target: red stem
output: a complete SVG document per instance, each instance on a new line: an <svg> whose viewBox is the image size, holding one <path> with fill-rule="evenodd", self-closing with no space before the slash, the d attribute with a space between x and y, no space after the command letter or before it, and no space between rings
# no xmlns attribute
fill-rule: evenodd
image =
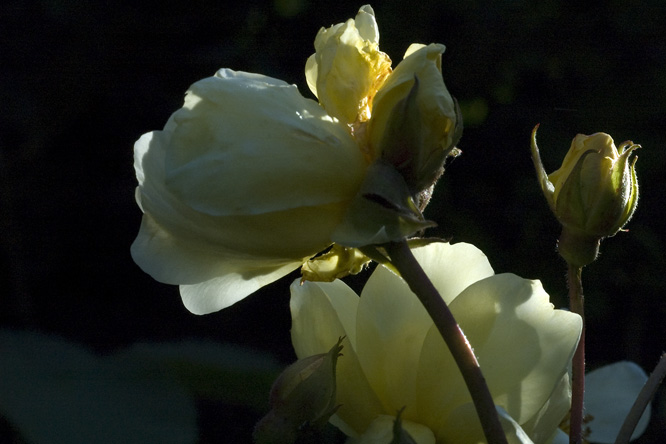
<svg viewBox="0 0 666 444"><path fill-rule="evenodd" d="M581 277L582 269L583 268L568 264L568 268L567 279L569 288L570 310L580 315L583 321L583 325L578 346L574 354L572 362L572 400L570 420L570 444L582 444L583 440L582 436L584 412L585 370L585 331L584 300Z"/></svg>
<svg viewBox="0 0 666 444"><path fill-rule="evenodd" d="M468 341L448 307L413 255L406 241L402 241L385 245L392 263L424 306L442 336L459 368L470 393L484 432L485 437L489 444L506 444L507 441L499 419L495 405L478 362Z"/></svg>
<svg viewBox="0 0 666 444"><path fill-rule="evenodd" d="M663 353L656 367L646 382L634 403L619 432L614 444L628 444L635 429L639 421L647 406L654 396L659 386L666 375L666 353Z"/></svg>

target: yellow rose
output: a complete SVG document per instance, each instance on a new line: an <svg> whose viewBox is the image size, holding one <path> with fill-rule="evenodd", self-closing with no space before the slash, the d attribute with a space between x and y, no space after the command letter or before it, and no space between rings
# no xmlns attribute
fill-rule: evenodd
<svg viewBox="0 0 666 444"><path fill-rule="evenodd" d="M470 397L461 375L436 327L419 301L400 277L380 265L369 279L360 298L344 282L292 284L292 341L298 357L324 353L339 336L346 335L344 353L337 365L337 403L342 405L330 421L359 442L369 442L386 432L397 412L405 406L401 416L403 426L419 444L453 442L459 444L484 442L483 433ZM581 332L582 324L580 317L567 311L554 309L540 283L523 279L511 274L495 275L484 254L471 245L438 243L414 249L415 256L449 306L474 349L511 443L545 443L560 433L557 427L570 408L570 391L567 371Z"/></svg>
<svg viewBox="0 0 666 444"><path fill-rule="evenodd" d="M369 161L373 161L381 156L396 167L406 178L408 184L415 194L431 186L440 172L441 166L459 138L462 130L462 123L453 100L442 79L441 55L446 48L440 44L412 44L405 53L404 60L392 71L390 58L379 50L379 33L373 10L368 4L359 9L356 18L320 30L315 41L315 52L306 63L306 76L309 87L329 114L352 126L356 138ZM419 85L411 96L415 83Z"/></svg>
<svg viewBox="0 0 666 444"><path fill-rule="evenodd" d="M547 176L554 186L553 199L556 211L563 224L567 224L588 234L600 237L613 236L628 222L635 209L638 199L638 189L634 168L636 157L630 162L630 155L639 146L628 141L620 145L621 154L610 135L603 133L596 133L588 136L580 134L575 137L560 169Z"/></svg>
<svg viewBox="0 0 666 444"><path fill-rule="evenodd" d="M442 80L441 55L445 49L443 45L435 44L428 45L412 44L406 52L404 60L392 72L389 58L379 50L379 33L372 8L367 5L361 8L355 18L320 30L315 43L316 52L308 60L305 71L309 86L327 112L349 126L352 133L367 161L372 164L357 195L333 237L334 241L348 247L352 247L396 241L435 224L424 219L422 213L430 198L435 183L442 173L445 159L459 152L454 146L462 133L462 121L456 105Z"/></svg>
<svg viewBox="0 0 666 444"><path fill-rule="evenodd" d="M329 114L348 124L357 120L364 121L370 117L373 97L391 71L391 60L387 55L379 51L379 33L373 10L369 5L364 5L359 11L355 19L326 28L321 28L315 39L315 53L306 62L306 76L309 87Z"/></svg>
<svg viewBox="0 0 666 444"><path fill-rule="evenodd" d="M541 162L536 141L536 127L532 134L532 155L542 189L551 209L563 227L563 233L559 243L559 251L568 262L578 266L585 266L596 258L600 239L615 235L629 220L635 211L638 201L638 185L634 168L637 157L630 160L631 153L640 146L630 141L620 144L619 151L610 135L603 133L588 135L579 134L573 140L560 168L548 176Z"/></svg>
<svg viewBox="0 0 666 444"><path fill-rule="evenodd" d="M195 83L187 93L184 106L171 116L164 129L145 134L135 144L135 168L139 183L136 198L144 214L140 232L132 247L132 257L148 273L161 282L179 284L184 303L193 313L207 313L229 306L265 285L285 275L331 244L331 235L363 180L367 165L357 145L347 129L332 118L314 101L302 97L295 86L273 78L223 69L214 76Z"/></svg>
<svg viewBox="0 0 666 444"><path fill-rule="evenodd" d="M320 31L315 42L316 54L307 61L306 76L320 103L302 97L294 86L270 77L222 69L214 76L195 83L187 93L184 106L171 116L164 129L146 134L135 143L135 168L139 184L135 197L144 214L140 232L132 247L132 256L142 269L161 282L179 285L185 306L198 315L225 308L302 265L337 241L343 248L399 240L433 224L424 220L421 211L427 202L411 180L400 178L409 172L378 164L383 131L389 131L391 110L402 84L418 75L423 85L418 97L418 116L413 118L415 146L447 143L455 116L442 118L452 100L443 83L438 59L443 47L435 44L415 52L397 67L395 77L391 76L390 59L378 49L379 36L372 8L364 5L354 19ZM307 278L328 279L359 271L366 260L354 250L339 248L307 265ZM412 169L427 178L444 163L440 150L417 158ZM387 97L378 108L378 123L372 123L372 100L378 92ZM377 198L367 204L367 195ZM335 256L342 251L347 258Z"/></svg>

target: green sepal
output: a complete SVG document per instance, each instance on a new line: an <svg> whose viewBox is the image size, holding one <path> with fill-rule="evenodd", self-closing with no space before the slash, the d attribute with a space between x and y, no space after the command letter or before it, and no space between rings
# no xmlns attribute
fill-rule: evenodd
<svg viewBox="0 0 666 444"><path fill-rule="evenodd" d="M336 403L336 370L337 360L341 353L344 336L339 338L336 344L326 353L319 354L300 359L285 369L275 381L271 390L269 398L271 409L256 425L252 435L256 444L293 444L301 435L314 433L325 426L338 407Z"/></svg>
<svg viewBox="0 0 666 444"><path fill-rule="evenodd" d="M367 245L381 244L399 241L427 228L437 226L434 222L426 220L417 206L407 184L396 168L382 159L379 159L368 167L365 179L342 221L332 236L333 241L344 246L357 248Z"/></svg>
<svg viewBox="0 0 666 444"><path fill-rule="evenodd" d="M408 432L402 428L402 420L401 415L405 408L404 406L398 413L394 422L393 431L393 440L388 444L417 444L416 442Z"/></svg>
<svg viewBox="0 0 666 444"><path fill-rule="evenodd" d="M540 155L538 146L536 140L536 136L539 125L538 123L533 129L531 135L531 155L533 162L536 171L540 186L550 208L553 213L556 214L554 195L554 186L544 168Z"/></svg>

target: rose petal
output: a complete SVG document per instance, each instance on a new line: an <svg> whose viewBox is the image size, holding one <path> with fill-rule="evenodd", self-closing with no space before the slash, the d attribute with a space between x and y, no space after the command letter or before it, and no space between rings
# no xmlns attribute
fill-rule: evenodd
<svg viewBox="0 0 666 444"><path fill-rule="evenodd" d="M569 374L565 373L560 382L544 405L536 415L526 423L522 424L522 428L527 432L534 442L549 442L558 436L561 431L558 427L569 411L571 406L571 388L569 378ZM568 435L564 435L566 439L568 443Z"/></svg>
<svg viewBox="0 0 666 444"><path fill-rule="evenodd" d="M207 314L227 307L242 299L262 287L284 276L298 267L302 261L245 259L229 257L221 248L217 251L197 248L196 244L185 242L162 229L149 214L144 214L140 231L131 248L132 259L146 272L161 282L173 284L181 284L180 291L185 306L194 314Z"/></svg>
<svg viewBox="0 0 666 444"><path fill-rule="evenodd" d="M200 81L191 86L184 106L172 116L166 130L171 133L165 148L166 184L169 191L197 211L214 216L263 213L305 206L314 206L349 200L355 193L363 177L366 165L361 153L346 127L329 117L316 102L302 97L295 86L269 77L223 69L214 76Z"/></svg>
<svg viewBox="0 0 666 444"><path fill-rule="evenodd" d="M370 5L364 5L359 10L355 18L355 24L361 38L369 42L377 44L379 43L379 33L374 11Z"/></svg>
<svg viewBox="0 0 666 444"><path fill-rule="evenodd" d="M385 411L390 412L396 411L405 406L404 419L410 419L415 405L416 370L414 365L418 360L423 340L432 323L430 318L418 299L409 289L406 283L399 277L383 267L378 267L366 284L360 300L356 325L357 333L357 348L360 361L371 385L381 400Z"/></svg>
<svg viewBox="0 0 666 444"><path fill-rule="evenodd" d="M550 442L557 434L553 435L553 430L559 431L558 427L571 408L571 385L569 382L569 374L565 373L557 386L546 402L536 415L526 423L522 424L522 428L528 433L534 442ZM569 437L566 436L568 442Z"/></svg>
<svg viewBox="0 0 666 444"><path fill-rule="evenodd" d="M301 259L294 260L282 259L261 259L249 257L225 250L223 246L213 244L213 248L202 248L199 243L189 242L187 238L177 237L161 227L150 214L144 214L139 234L131 246L131 253L134 260L143 270L161 282L172 284L192 285L209 281L215 278L223 278L228 274L237 274L245 280L250 280L263 275L268 275L280 270L283 276L295 269L302 263ZM276 277L265 283L269 283L277 279Z"/></svg>
<svg viewBox="0 0 666 444"><path fill-rule="evenodd" d="M341 405L336 415L344 424L331 420L342 428L347 427L355 433L362 433L382 410L376 396L370 387L363 371L360 366L356 352L356 313L359 297L340 280L328 283L306 282L301 285L298 280L291 285L292 342L297 355L301 358L328 351L340 336L347 336L343 343L342 355L338 360L336 373L337 385L337 402Z"/></svg>
<svg viewBox="0 0 666 444"><path fill-rule="evenodd" d="M357 343L361 364L373 388L380 398L387 412L394 411L405 406L404 418L409 419L415 415L417 375L416 366L426 334L431 329L432 321L420 302L402 279L384 267L378 267L364 287L359 307L357 323ZM493 273L485 255L475 247L469 244L435 243L411 250L445 300L451 300L468 285Z"/></svg>
<svg viewBox="0 0 666 444"><path fill-rule="evenodd" d="M220 276L201 283L190 285L180 285L179 289L184 306L194 314L206 314L221 310L232 305L248 296L263 287L283 277L298 267L301 263L291 263L280 267L251 269L220 272ZM221 266L227 265L222 262Z"/></svg>
<svg viewBox="0 0 666 444"><path fill-rule="evenodd" d="M444 45L436 44L431 44L410 53L398 65L378 92L373 102L373 111L369 126L370 143L374 151L379 152L382 146L387 144L384 138L393 111L404 98L411 89L417 76L419 84L416 100L419 112L422 117L419 134L420 142L428 146L428 150L438 147L444 148L452 146L456 114L454 102L443 81L441 70L441 55L445 49ZM409 50L417 48L413 44Z"/></svg>
<svg viewBox="0 0 666 444"><path fill-rule="evenodd" d="M309 58L306 64L306 78L309 86L327 112L345 124L354 122L358 118L362 121L369 119L372 98L391 70L391 62L388 56L378 49L379 34L372 7L364 6L359 11L356 20L351 19L327 28L321 28L315 39L315 54Z"/></svg>
<svg viewBox="0 0 666 444"><path fill-rule="evenodd" d="M471 402L461 405L453 411L447 420L447 424L441 429L446 429L445 434L435 433L439 440L443 442L449 442L459 444L474 444L486 442L474 405ZM517 422L501 407L497 406L497 410L500 421L506 437L509 444L533 444L533 442Z"/></svg>
<svg viewBox="0 0 666 444"><path fill-rule="evenodd" d="M450 308L475 351L496 404L502 406L517 422L522 424L537 414L563 377L580 335L581 321L579 316L562 310L554 310L539 282L522 279L514 275L504 274L485 279L470 286L451 303ZM470 401L469 393L443 341L433 327L425 339L419 366L419 407L423 415L430 415L429 421L442 422L454 406Z"/></svg>
<svg viewBox="0 0 666 444"><path fill-rule="evenodd" d="M560 382L578 343L582 326L581 317L565 310L555 310L540 282L523 279L511 274L502 274L479 282L468 288L450 307L474 348L496 404L501 405L518 423L523 423L537 413ZM479 317L477 308L479 304L495 305L495 318L490 324Z"/></svg>
<svg viewBox="0 0 666 444"><path fill-rule="evenodd" d="M362 436L357 439L349 440L347 444L387 444L393 442L393 430L395 417L386 415L381 415L375 419ZM409 421L402 420L402 427L413 439L417 444L435 444L435 438L433 432L428 428L420 424Z"/></svg>
<svg viewBox="0 0 666 444"><path fill-rule="evenodd" d="M597 369L586 374L585 411L592 418L586 425L590 428L590 433L587 437L588 441L602 444L615 442L618 433L637 396L647 380L647 375L639 366L632 362L626 361L621 361ZM643 434L648 425L651 413L651 408L649 403L632 435L633 440Z"/></svg>
<svg viewBox="0 0 666 444"><path fill-rule="evenodd" d="M494 272L485 254L475 246L467 243L458 243L454 244L444 243L434 243L422 247L414 248L412 252L444 300L448 304L470 285L480 280L494 275Z"/></svg>

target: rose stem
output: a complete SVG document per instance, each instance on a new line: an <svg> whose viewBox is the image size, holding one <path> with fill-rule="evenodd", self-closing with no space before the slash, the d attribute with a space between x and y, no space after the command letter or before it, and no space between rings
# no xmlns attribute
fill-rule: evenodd
<svg viewBox="0 0 666 444"><path fill-rule="evenodd" d="M487 441L491 444L503 444L507 443L494 403L478 362L467 339L444 301L413 255L406 240L395 242L384 245L393 264L424 306L446 343L460 370L470 393L482 426Z"/></svg>
<svg viewBox="0 0 666 444"><path fill-rule="evenodd" d="M580 315L583 323L580 339L572 361L572 401L570 419L570 436L569 440L570 444L582 444L582 430L584 411L585 369L585 331L584 300L581 277L582 267L580 267L568 264L567 281L569 289L570 310Z"/></svg>
<svg viewBox="0 0 666 444"><path fill-rule="evenodd" d="M631 436L648 404L655 394L659 385L666 375L666 353L663 353L657 365L640 392L624 422L616 439L615 444L629 444Z"/></svg>

